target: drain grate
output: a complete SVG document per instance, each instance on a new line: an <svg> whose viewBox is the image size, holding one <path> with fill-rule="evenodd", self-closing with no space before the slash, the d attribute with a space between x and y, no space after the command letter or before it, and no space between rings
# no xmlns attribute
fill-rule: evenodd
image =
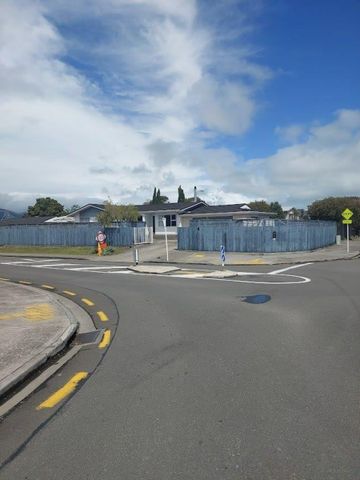
<svg viewBox="0 0 360 480"><path fill-rule="evenodd" d="M99 343L102 338L104 331L104 329L98 329L100 330L95 330L90 332L82 333L79 334L75 337L74 342L75 345L80 345L95 344Z"/></svg>

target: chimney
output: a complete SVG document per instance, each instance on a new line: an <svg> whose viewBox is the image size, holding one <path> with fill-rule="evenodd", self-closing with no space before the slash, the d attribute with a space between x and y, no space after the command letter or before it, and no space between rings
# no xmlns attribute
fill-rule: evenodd
<svg viewBox="0 0 360 480"><path fill-rule="evenodd" d="M198 187L194 186L194 202L197 202L197 188Z"/></svg>

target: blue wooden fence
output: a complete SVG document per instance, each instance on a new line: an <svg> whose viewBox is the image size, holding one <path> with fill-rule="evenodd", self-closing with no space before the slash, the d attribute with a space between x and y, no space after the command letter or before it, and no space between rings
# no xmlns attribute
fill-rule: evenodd
<svg viewBox="0 0 360 480"><path fill-rule="evenodd" d="M324 247L335 243L336 239L336 222L314 221L301 222L295 221L269 220L265 222L214 221L208 220L192 220L189 227L178 227L178 250L218 251L221 245L225 246L226 251L233 252L256 252L261 253L303 251Z"/></svg>
<svg viewBox="0 0 360 480"><path fill-rule="evenodd" d="M30 225L16 225L0 226L0 245L18 245L41 246L96 246L96 233L103 228L98 223L88 223L86 224L52 224ZM106 228L105 231L108 237L108 243L112 246L131 246L134 242L134 227L129 224Z"/></svg>

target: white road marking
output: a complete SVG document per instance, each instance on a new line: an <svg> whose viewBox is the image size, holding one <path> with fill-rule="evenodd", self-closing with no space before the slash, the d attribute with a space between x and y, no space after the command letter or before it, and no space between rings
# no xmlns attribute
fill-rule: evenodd
<svg viewBox="0 0 360 480"><path fill-rule="evenodd" d="M108 271L92 272L95 273L100 273L117 274L133 274L135 273L129 270L121 270L119 271Z"/></svg>
<svg viewBox="0 0 360 480"><path fill-rule="evenodd" d="M74 266L79 264L69 263L61 263L59 264L51 264L31 265L32 268L41 268L56 269L59 267L70 266Z"/></svg>
<svg viewBox="0 0 360 480"><path fill-rule="evenodd" d="M172 277L176 278L222 281L252 284L273 285L291 285L308 283L312 280L307 277L282 273L289 270L306 266L313 263L305 263L284 268L268 272L234 272L238 278L206 278L205 276L209 274L209 271L204 271L204 273L196 272L185 272L171 275L163 274L142 273L136 272L136 275L163 277ZM23 266L35 268L57 269L67 271L83 272L103 274L135 274L135 273L127 269L128 267L123 265L91 266L84 266L78 263L39 263L46 260L36 260L37 263L25 260L27 261L0 262L0 264L16 266ZM257 280L258 275L265 277L269 275L272 281L266 281L265 279ZM46 262L55 262L59 259L47 259ZM276 276L285 278L284 280L276 279ZM253 279L240 279L245 276Z"/></svg>
<svg viewBox="0 0 360 480"><path fill-rule="evenodd" d="M42 260L34 259L22 259L24 260L14 261L0 262L1 264L8 265L24 265L35 266L34 263L40 264L42 262L48 263L51 262L55 262L59 260L57 259L40 259Z"/></svg>
<svg viewBox="0 0 360 480"><path fill-rule="evenodd" d="M31 262L35 263L39 263L43 262L47 263L52 262L56 262L60 260L57 258L52 258L54 259L48 258L37 259L39 258L35 259L26 259L29 260Z"/></svg>
<svg viewBox="0 0 360 480"><path fill-rule="evenodd" d="M10 262L1 262L1 264L6 265L28 265L32 262L26 261L12 261Z"/></svg>
<svg viewBox="0 0 360 480"><path fill-rule="evenodd" d="M256 284L275 285L290 285L303 284L311 282L311 279L307 277L299 276L288 274L279 275L279 276L292 278L295 280L289 281L272 281L242 280L233 279L225 278L212 278L201 276L203 277L191 277L183 275L178 275L174 274L172 275L162 274L144 273L136 272L136 276L151 276L171 278L175 277L181 279L195 279L214 281L218 281L240 283ZM260 275L265 276L270 274L265 272L261 273L246 273L242 272L242 275ZM274 276L271 277L274 278Z"/></svg>
<svg viewBox="0 0 360 480"><path fill-rule="evenodd" d="M311 262L303 264L295 265L281 269L272 271L273 272L269 272L269 275L274 275L282 273L289 270L298 268L310 265L312 265L312 262Z"/></svg>
<svg viewBox="0 0 360 480"><path fill-rule="evenodd" d="M276 285L287 285L302 284L311 282L311 279L307 277L292 275L285 275L285 274L281 276L283 276L290 277L299 280L297 281L278 281L272 282L274 281L268 282L264 281L248 280L226 280L225 278L225 281L231 281L241 283L255 284ZM266 274L270 276L270 273Z"/></svg>
<svg viewBox="0 0 360 480"><path fill-rule="evenodd" d="M127 267L125 266L86 266L88 267L83 267L67 268L66 270L76 271L80 271L85 270L83 271L90 270L102 270L121 269L127 269Z"/></svg>

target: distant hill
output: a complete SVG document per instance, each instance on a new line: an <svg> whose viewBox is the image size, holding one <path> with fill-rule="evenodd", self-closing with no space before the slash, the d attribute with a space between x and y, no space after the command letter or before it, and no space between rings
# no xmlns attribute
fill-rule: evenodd
<svg viewBox="0 0 360 480"><path fill-rule="evenodd" d="M12 219L15 218L19 218L20 216L20 215L14 212L4 209L0 208L0 222L4 220Z"/></svg>

